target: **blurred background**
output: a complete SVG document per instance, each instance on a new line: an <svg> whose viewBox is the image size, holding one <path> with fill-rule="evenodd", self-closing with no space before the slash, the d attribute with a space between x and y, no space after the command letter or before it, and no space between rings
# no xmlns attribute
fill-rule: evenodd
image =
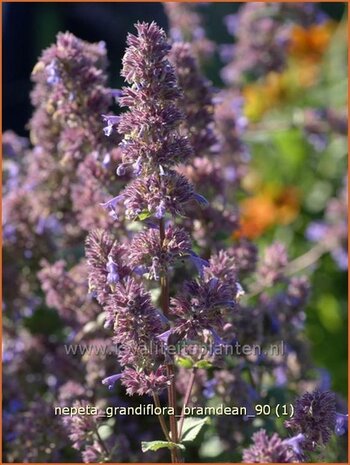
<svg viewBox="0 0 350 465"><path fill-rule="evenodd" d="M254 239L263 244L277 238L288 244L291 255L296 256L306 250L305 231L307 224L322 217L328 201L341 188L340 181L346 167L346 138L332 138L327 142L321 160L317 149L292 125L300 109L333 106L344 107L346 92L346 63L343 58L346 47L341 37L326 40L317 72L319 77L305 86L296 85L291 77L296 65L306 70L308 65L296 60L287 77L275 78L260 87L246 86L246 113L254 125L247 132L246 138L252 155L252 168L244 184L251 197L245 204L247 212L247 226L249 230L249 216L255 216L257 209L263 213L260 228ZM119 72L126 36L136 21L155 21L167 30L167 19L161 3L96 3L39 3L35 4L3 3L3 130L12 129L20 135L27 135L26 124L32 111L29 99L31 87L30 74L42 50L54 42L58 31L70 31L86 41L99 42L102 38L108 46L110 85L118 88L121 84ZM315 361L331 373L334 388L345 396L347 389L347 346L346 311L347 275L340 271L329 255L322 257L322 265L315 271L313 288L323 291L314 293L308 312L308 333L311 338ZM225 16L236 12L240 4L217 3L200 5L207 35L218 43L232 43L223 21ZM319 3L320 8L339 24L345 13L345 3ZM207 75L217 87L221 85L219 56L215 56L206 67ZM311 37L300 44L306 55L312 53L312 44L318 42ZM271 208L276 210L279 201L282 213L278 219L270 221Z"/></svg>
<svg viewBox="0 0 350 465"><path fill-rule="evenodd" d="M25 126L32 112L29 100L29 92L31 88L30 74L42 50L54 42L58 31L69 31L81 38L94 43L102 39L106 42L110 63L111 84L116 87L121 84L119 73L120 65L125 46L125 39L128 32L132 30L132 25L137 21L155 21L161 26L168 30L167 19L161 3L141 3L135 2L131 4L121 3L43 3L29 4L4 2L3 8L3 130L11 129L21 135L26 135ZM240 2L231 4L223 3L208 4L202 9L207 35L219 43L226 43L232 40L223 23L224 16L236 12L241 4ZM320 8L337 21L344 15L345 3L320 3ZM219 69L219 61L216 67L210 66L209 76L215 84L220 84Z"/></svg>

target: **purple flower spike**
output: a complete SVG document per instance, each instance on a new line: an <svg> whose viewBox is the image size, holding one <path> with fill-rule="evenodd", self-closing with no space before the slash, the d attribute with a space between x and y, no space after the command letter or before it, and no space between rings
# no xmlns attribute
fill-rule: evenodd
<svg viewBox="0 0 350 465"><path fill-rule="evenodd" d="M295 412L293 417L285 422L285 426L292 429L296 433L302 433L305 437L305 442L304 446L305 450L313 451L319 445L327 444L336 426L335 397L334 393L328 391L322 392L317 390L311 393L307 392L296 400L294 410Z"/></svg>
<svg viewBox="0 0 350 465"><path fill-rule="evenodd" d="M120 380L122 378L122 374L116 374L111 376L110 376L102 380L102 384L107 385L109 390L112 390L116 382Z"/></svg>
<svg viewBox="0 0 350 465"><path fill-rule="evenodd" d="M255 433L254 433L252 438L253 444L248 448L243 450L243 463L292 463L298 461L291 447L282 440L276 433L269 437L264 429L262 429Z"/></svg>

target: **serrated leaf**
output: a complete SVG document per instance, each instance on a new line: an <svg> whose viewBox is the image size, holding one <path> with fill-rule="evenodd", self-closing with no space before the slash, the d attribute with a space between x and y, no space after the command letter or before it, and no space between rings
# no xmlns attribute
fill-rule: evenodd
<svg viewBox="0 0 350 465"><path fill-rule="evenodd" d="M182 444L178 444L168 441L151 441L147 442L143 441L142 440L141 445L142 452L152 451L156 451L162 448L166 448L171 449L178 448L182 450L186 449L185 448Z"/></svg>
<svg viewBox="0 0 350 465"><path fill-rule="evenodd" d="M193 367L193 363L192 359L185 357L178 357L177 360L177 365L181 367L189 369Z"/></svg>
<svg viewBox="0 0 350 465"><path fill-rule="evenodd" d="M195 417L189 417L185 418L183 425L182 432L181 442L190 442L194 441L197 436L200 432L204 425L210 423L210 417L206 416L208 417L201 418Z"/></svg>

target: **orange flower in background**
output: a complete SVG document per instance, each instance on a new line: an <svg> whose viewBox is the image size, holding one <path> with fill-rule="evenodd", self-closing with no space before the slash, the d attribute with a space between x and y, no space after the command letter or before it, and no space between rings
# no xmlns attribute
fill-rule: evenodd
<svg viewBox="0 0 350 465"><path fill-rule="evenodd" d="M269 228L277 224L286 225L292 222L298 216L300 205L300 198L298 190L291 186L279 188L269 186L254 196L243 200L240 205L241 209L241 221L239 230L233 233L233 238L243 237L254 239L259 237Z"/></svg>
<svg viewBox="0 0 350 465"><path fill-rule="evenodd" d="M291 33L291 40L289 48L290 57L296 63L289 69L296 75L298 83L301 87L310 87L316 82L319 71L319 65L329 44L335 29L335 23L331 21L324 22L326 23L312 25L308 28L304 28L300 26L294 26Z"/></svg>
<svg viewBox="0 0 350 465"><path fill-rule="evenodd" d="M332 21L327 21L321 24L316 24L306 28L304 28L298 25L294 26L291 32L291 40L289 48L289 51L292 57L299 59L317 62L321 60L324 53L328 46L335 28L335 23Z"/></svg>
<svg viewBox="0 0 350 465"><path fill-rule="evenodd" d="M262 82L255 83L247 85L243 90L243 95L245 100L244 113L252 121L259 119L266 111L280 103L285 98L287 89L285 77L283 73L270 72Z"/></svg>
<svg viewBox="0 0 350 465"><path fill-rule="evenodd" d="M315 84L319 75L320 63L333 35L336 24L332 21L328 21L321 24L316 24L307 28L297 25L292 27L291 34L290 45L288 50L290 59L287 67L282 73L272 72L268 73L263 80L245 86L243 90L243 95L245 100L244 111L246 117L253 121L257 121L262 117L264 113L281 103L293 97L296 93Z"/></svg>

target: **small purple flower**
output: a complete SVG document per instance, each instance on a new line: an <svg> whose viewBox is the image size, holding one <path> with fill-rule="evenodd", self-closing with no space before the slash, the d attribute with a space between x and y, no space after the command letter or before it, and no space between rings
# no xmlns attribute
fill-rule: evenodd
<svg viewBox="0 0 350 465"><path fill-rule="evenodd" d="M102 119L107 123L107 126L103 128L105 135L109 137L112 133L113 129L113 127L119 123L120 117L115 115L102 115Z"/></svg>
<svg viewBox="0 0 350 465"><path fill-rule="evenodd" d="M47 77L47 83L51 85L54 85L59 83L60 81L60 76L57 65L57 61L56 60L52 60L46 67Z"/></svg>
<svg viewBox="0 0 350 465"><path fill-rule="evenodd" d="M108 261L106 267L106 268L108 272L107 277L107 282L110 284L116 284L119 280L120 278L118 272L118 265L114 262L112 257L109 254L108 259Z"/></svg>
<svg viewBox="0 0 350 465"><path fill-rule="evenodd" d="M231 15L227 15L224 19L224 22L226 26L228 31L232 36L236 35L237 28L239 19L237 14L229 14Z"/></svg>
<svg viewBox="0 0 350 465"><path fill-rule="evenodd" d="M202 206L205 207L209 205L209 203L207 199L203 196L197 193L194 193L193 196L196 201Z"/></svg>
<svg viewBox="0 0 350 465"><path fill-rule="evenodd" d="M117 218L117 213L116 215L115 209L118 203L119 202L124 199L124 195L117 195L117 196L111 199L104 203L99 204L104 208L109 211L109 215L113 217Z"/></svg>
<svg viewBox="0 0 350 465"><path fill-rule="evenodd" d="M304 456L303 445L305 441L305 436L301 433L299 433L299 434L289 439L284 440L283 443L286 445L290 446L291 448L294 452L296 456L300 461L303 460Z"/></svg>
<svg viewBox="0 0 350 465"><path fill-rule="evenodd" d="M165 200L161 200L159 204L155 209L155 217L159 219L163 218L166 212L166 205Z"/></svg>
<svg viewBox="0 0 350 465"><path fill-rule="evenodd" d="M212 379L205 382L203 392L204 397L205 397L208 399L210 399L214 397L215 393L215 388L218 383L218 381L216 378L212 378Z"/></svg>
<svg viewBox="0 0 350 465"><path fill-rule="evenodd" d="M115 383L119 381L122 378L123 374L117 374L110 376L102 380L102 384L107 385L109 390L112 390L114 387Z"/></svg>
<svg viewBox="0 0 350 465"><path fill-rule="evenodd" d="M336 420L335 431L336 435L340 436L345 434L347 432L348 428L348 416L349 415L345 414L336 413Z"/></svg>
<svg viewBox="0 0 350 465"><path fill-rule="evenodd" d="M193 263L197 270L200 276L203 276L203 269L209 265L208 261L203 259L196 254L192 251L190 251L189 254L190 261Z"/></svg>
<svg viewBox="0 0 350 465"><path fill-rule="evenodd" d="M316 242L322 240L327 232L327 227L324 223L318 222L314 222L307 228L306 232L306 236L308 240Z"/></svg>
<svg viewBox="0 0 350 465"><path fill-rule="evenodd" d="M174 332L172 331L174 330L170 329L157 336L158 340L159 339L166 344L168 344L168 340L171 335Z"/></svg>

